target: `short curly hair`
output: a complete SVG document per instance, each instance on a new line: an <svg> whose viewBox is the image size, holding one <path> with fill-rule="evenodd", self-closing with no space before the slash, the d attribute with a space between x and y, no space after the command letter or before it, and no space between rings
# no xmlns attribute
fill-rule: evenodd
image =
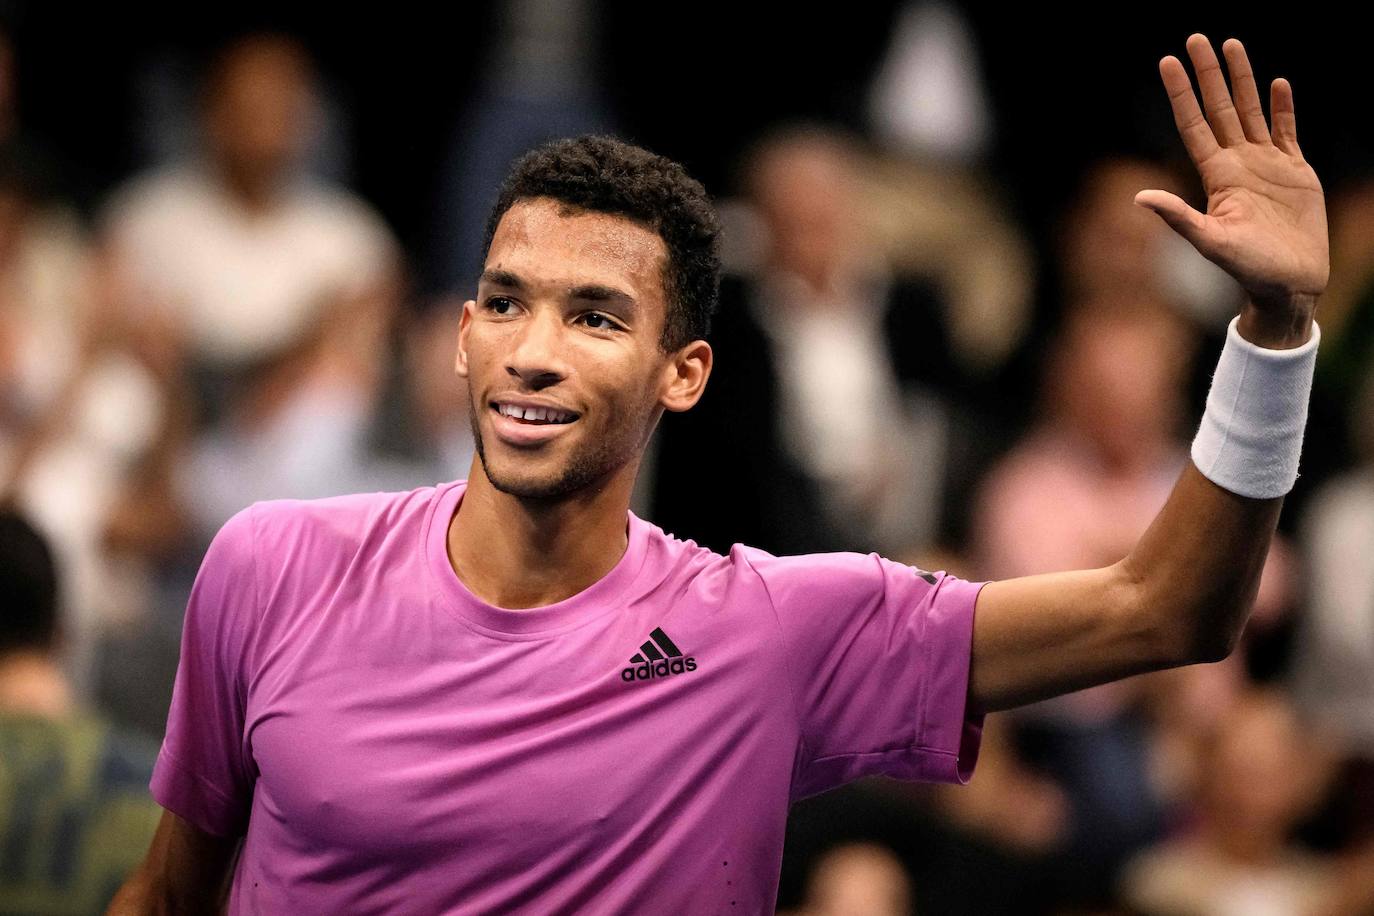
<svg viewBox="0 0 1374 916"><path fill-rule="evenodd" d="M701 183L691 177L679 163L613 137L602 135L586 135L552 141L530 151L517 160L502 184L486 227L481 259L485 260L500 220L516 201L540 197L552 198L577 211L592 211L625 217L655 231L664 240L668 254L663 280L668 309L659 347L668 354L693 340L706 338L718 302L720 281L719 224L715 210Z"/></svg>

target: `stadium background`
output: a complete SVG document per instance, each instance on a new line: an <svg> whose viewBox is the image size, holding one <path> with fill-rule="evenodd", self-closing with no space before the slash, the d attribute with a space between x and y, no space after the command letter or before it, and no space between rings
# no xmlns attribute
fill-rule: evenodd
<svg viewBox="0 0 1374 916"><path fill-rule="evenodd" d="M455 243L489 207L491 186L477 179L518 152L502 124L557 136L567 124L606 129L680 161L726 206L735 274L767 273L752 232L771 204L741 169L754 145L800 123L784 153L822 158L840 148L883 177L860 195L894 231L872 249L952 226L1004 269L987 285L1007 298L991 356L969 343L948 265L891 258L913 320L888 326L908 342L964 340L946 360L893 345L890 355L917 442L925 430L943 442L938 485L924 489L921 526L842 518L858 495L827 492L825 454L790 455L781 441L748 440L759 461L726 453L714 435L731 417L666 418L660 437L675 445L646 472L634 508L670 530L722 550L736 538L773 550L874 549L976 578L1021 572L1007 538L1063 538L1066 551L1105 549L1075 540L1095 524L1091 485L1062 530L1033 533L979 506L1050 487L1064 469L1033 449L1038 431L1092 421L1094 404L1069 419L1056 415L1049 380L1093 379L1104 367L1057 354L1108 351L1130 370L1101 384L1161 384L1178 398L1178 414L1161 436L1176 448L1190 437L1234 292L1179 256L1174 278L1191 293L1114 306L1112 257L1132 255L1101 236L1100 263L1073 266L1070 250L1117 226L1091 222L1084 211L1123 204L1113 185L1160 168L1198 203L1198 185L1178 139L1156 67L1194 32L1243 39L1262 87L1281 74L1293 84L1300 143L1328 193L1337 304L1327 348L1347 357L1320 370L1302 475L1279 524L1286 540L1243 654L1216 677L1161 679L1081 703L994 719L974 794L866 783L796 806L778 905L803 913L839 912L842 899L923 912L1150 912L1161 886L1209 885L1244 893L1345 893L1331 912L1358 912L1374 840L1374 723L1311 700L1318 672L1343 671L1342 689L1374 709L1374 645L1333 657L1329 633L1363 633L1362 581L1335 587L1320 577L1330 568L1373 577L1374 536L1340 510L1367 504L1374 454L1359 443L1374 421L1367 355L1374 352L1374 237L1361 229L1374 215L1374 124L1363 114L1365 37L1311 4L1265 19L1251 6L1136 5L1073 15L1041 5L858 3L815 8L711 2L651 5L611 1L581 5L468 3L441 12L400 5L354 14L321 8L149 11L3 3L0 24L14 53L8 92L25 155L6 163L35 204L74 214L83 246L98 251L113 221L111 202L130 180L186 158L197 146L196 84L212 53L237 37L266 32L293 37L317 67L324 131L311 148L307 172L356 193L393 237L400 267L376 339L384 343L373 392L405 388L410 339L472 291L471 249ZM70 643L54 654L76 697L125 744L81 752L118 756L136 768L159 739L176 658L177 613L214 517L184 522L177 535L124 530L118 573L127 580L132 555L142 602L110 611L85 598L101 588L66 584L62 604ZM16 804L22 783L12 766L0 782L0 824L10 853L0 861L0 888L34 893L36 859L83 864L74 846L26 835L52 813ZM331 480L411 479L421 486L444 453L415 446L390 456L385 477L339 468ZM762 502L745 519L737 497L780 475L811 495L791 507ZM1216 810L1257 811L1242 832L1274 835L1269 847L1234 849ZM6 458L43 414L7 391ZM367 422L370 444L414 436L381 396ZM1101 514L1148 508L1158 491L1143 473ZM1227 799L1202 773L1242 783L1280 785L1270 797ZM775 353L781 401L814 414L798 430L824 423L820 401L787 400L788 364ZM42 531L48 510L20 483L0 478ZM901 102L875 103L884 90L933 107L900 128ZM185 455L222 430L205 417L189 426ZM728 283L722 309L747 314L748 286ZM935 88L902 96L901 74L924 73ZM1150 347L1178 343L1179 360L1151 363ZM939 211L972 202L983 215L971 222ZM1270 771L1226 769L1271 752ZM967 131L940 132L940 118L962 114ZM0 743L17 759L30 734ZM74 551L54 532L59 566ZM137 503L145 491L131 479L123 495ZM108 790L92 787L90 805L108 804ZM721 381L753 390L747 372ZM103 570L106 556L73 561ZM1353 565L1331 555L1341 540ZM1293 760L1318 757L1311 774Z"/></svg>

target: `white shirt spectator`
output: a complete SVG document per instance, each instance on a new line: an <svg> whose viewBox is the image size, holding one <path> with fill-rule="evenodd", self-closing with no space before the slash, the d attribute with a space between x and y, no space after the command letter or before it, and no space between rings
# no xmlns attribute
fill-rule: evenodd
<svg viewBox="0 0 1374 916"><path fill-rule="evenodd" d="M283 190L273 210L259 213L244 209L206 167L184 166L140 176L115 195L107 212L108 230L137 301L168 310L185 325L195 357L217 364L240 364L288 346L320 318L332 299L357 293L380 278L398 260L398 248L388 228L367 204L349 192L302 179Z"/></svg>

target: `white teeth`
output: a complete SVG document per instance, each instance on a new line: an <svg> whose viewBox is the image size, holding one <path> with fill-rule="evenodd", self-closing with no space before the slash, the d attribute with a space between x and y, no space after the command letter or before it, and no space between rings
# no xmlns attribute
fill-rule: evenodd
<svg viewBox="0 0 1374 916"><path fill-rule="evenodd" d="M503 415L531 421L552 422L569 422L572 418L573 414L543 407L535 407L523 408L517 405L499 404L498 411Z"/></svg>

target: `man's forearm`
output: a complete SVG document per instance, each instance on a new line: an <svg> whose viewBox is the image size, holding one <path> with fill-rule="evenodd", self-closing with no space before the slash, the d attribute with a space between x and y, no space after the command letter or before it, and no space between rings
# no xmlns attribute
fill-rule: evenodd
<svg viewBox="0 0 1374 916"><path fill-rule="evenodd" d="M1228 654L1240 636L1254 600L1283 501L1282 497L1260 499L1238 495L1210 480L1190 461L1164 508L1124 563L1141 596L1144 613L1160 613L1166 644L1176 646L1181 663L1216 660ZM1265 303L1263 308L1248 302L1239 317L1236 329L1245 340L1268 350L1296 349L1311 339L1314 301L1295 303Z"/></svg>
<svg viewBox="0 0 1374 916"><path fill-rule="evenodd" d="M243 838L220 837L205 832L167 810L159 824L144 860L129 876L111 901L105 916L160 916L164 914L214 914L223 912L230 892L237 857L242 848Z"/></svg>
<svg viewBox="0 0 1374 916"><path fill-rule="evenodd" d="M130 875L111 900L104 916L151 916L171 912L170 906L155 893L152 884L143 868L140 868Z"/></svg>
<svg viewBox="0 0 1374 916"><path fill-rule="evenodd" d="M185 914L204 914L210 916L224 912L228 896L228 884L212 892L204 891L176 894L153 878L143 867L131 874L112 899L104 916L181 916Z"/></svg>
<svg viewBox="0 0 1374 916"><path fill-rule="evenodd" d="M1216 661L1227 656L1238 641L1258 589L1259 581L1284 499L1254 499L1236 495L1207 479L1190 460L1164 507L1122 565L1135 585L1139 613L1154 616L1171 658L1178 664Z"/></svg>

